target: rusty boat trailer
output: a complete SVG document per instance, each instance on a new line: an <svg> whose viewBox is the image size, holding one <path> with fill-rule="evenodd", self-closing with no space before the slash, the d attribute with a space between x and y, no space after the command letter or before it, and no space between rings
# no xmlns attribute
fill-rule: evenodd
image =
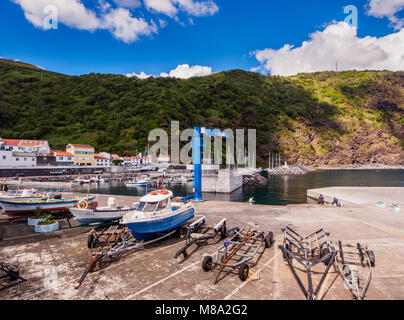
<svg viewBox="0 0 404 320"><path fill-rule="evenodd" d="M215 281L214 284L218 283L221 273L226 269L232 269L234 270L238 268L238 274L241 281L246 281L249 273L249 266L248 262L254 258L257 254L259 249L262 247L269 248L273 243L273 233L269 231L266 235L264 232L259 232L255 230L241 231L237 227L231 229L229 232L230 239L225 241L223 245L219 247L214 256L206 256L202 262L202 269L206 272L213 270L216 266L220 268Z"/></svg>
<svg viewBox="0 0 404 320"><path fill-rule="evenodd" d="M337 252L330 241L328 239L328 234L322 229L319 230L305 237L303 237L290 227L286 226L283 230L284 236L283 245L279 245L279 249L282 251L284 260L286 260L292 272L307 300L316 300L322 285L331 267L334 263L336 258ZM312 273L311 269L320 263L324 263L326 267L316 288L313 288ZM293 260L299 263L304 269L306 271L308 284L307 289L297 273L293 264Z"/></svg>
<svg viewBox="0 0 404 320"><path fill-rule="evenodd" d="M179 237L181 234L183 229L187 224L165 233L157 234L156 237L148 241L137 241L132 235L127 226L121 225L113 225L98 232L94 229L91 230L88 236L87 244L91 252L91 259L88 266L74 286L75 289L79 289L88 274L93 271L98 263L100 263L103 258L109 258L111 261L119 257L118 256L130 251L143 248L143 247L173 236Z"/></svg>

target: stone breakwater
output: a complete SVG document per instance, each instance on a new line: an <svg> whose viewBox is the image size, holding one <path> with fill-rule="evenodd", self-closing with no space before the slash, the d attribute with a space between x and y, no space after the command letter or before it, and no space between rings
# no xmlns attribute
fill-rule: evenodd
<svg viewBox="0 0 404 320"><path fill-rule="evenodd" d="M309 172L316 171L317 169L312 167L304 166L291 166L287 167L282 167L273 169L269 169L267 170L270 175L292 175L296 176L303 175Z"/></svg>
<svg viewBox="0 0 404 320"><path fill-rule="evenodd" d="M243 178L243 185L265 185L268 183L268 179L258 173L255 173L251 175L244 175Z"/></svg>

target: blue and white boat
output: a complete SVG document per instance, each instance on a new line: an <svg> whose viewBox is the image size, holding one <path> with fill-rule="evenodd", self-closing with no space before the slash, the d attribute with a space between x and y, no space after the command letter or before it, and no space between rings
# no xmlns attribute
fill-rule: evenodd
<svg viewBox="0 0 404 320"><path fill-rule="evenodd" d="M179 227L195 216L195 208L191 202L186 203L182 202L172 202L171 199L173 195L171 191L167 190L155 190L140 199L140 203L135 211L125 214L121 221L121 224L126 224L135 239L139 241L151 239L160 233L167 232Z"/></svg>
<svg viewBox="0 0 404 320"><path fill-rule="evenodd" d="M124 184L128 187L148 186L146 185L148 185L149 181L145 179L138 179L140 180L130 181L129 181Z"/></svg>

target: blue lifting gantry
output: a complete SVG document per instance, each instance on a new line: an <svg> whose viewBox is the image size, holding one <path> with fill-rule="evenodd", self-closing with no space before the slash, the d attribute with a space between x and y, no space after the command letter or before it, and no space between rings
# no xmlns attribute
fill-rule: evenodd
<svg viewBox="0 0 404 320"><path fill-rule="evenodd" d="M207 136L214 137L222 136L227 138L228 135L217 129L209 129L198 127L194 127L194 130L192 142L192 152L194 171L194 194L193 201L199 202L203 201L202 194L202 150L203 146L201 142L201 137L205 135Z"/></svg>

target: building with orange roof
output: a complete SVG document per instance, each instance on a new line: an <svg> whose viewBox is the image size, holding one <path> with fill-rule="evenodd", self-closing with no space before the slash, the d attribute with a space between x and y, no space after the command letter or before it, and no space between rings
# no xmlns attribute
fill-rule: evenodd
<svg viewBox="0 0 404 320"><path fill-rule="evenodd" d="M5 150L21 152L25 152L41 154L48 154L50 151L49 145L47 141L43 140L21 139L4 139L0 138L0 150Z"/></svg>
<svg viewBox="0 0 404 320"><path fill-rule="evenodd" d="M55 156L56 160L56 165L59 166L70 166L74 165L74 158L73 154L69 152L56 150L57 151L51 151L51 155L52 154Z"/></svg>
<svg viewBox="0 0 404 320"><path fill-rule="evenodd" d="M142 158L139 156L132 156L130 157L122 157L122 158L124 165L136 166L141 165L142 161Z"/></svg>
<svg viewBox="0 0 404 320"><path fill-rule="evenodd" d="M94 158L95 164L96 166L105 167L110 167L111 165L111 159L109 157L105 156L102 155L105 153L99 153L101 154L96 153L95 155L94 153Z"/></svg>
<svg viewBox="0 0 404 320"><path fill-rule="evenodd" d="M157 158L158 163L170 163L170 155L159 155L158 160Z"/></svg>
<svg viewBox="0 0 404 320"><path fill-rule="evenodd" d="M73 154L74 164L74 165L83 166L88 166L93 165L95 164L94 157L94 147L84 144L68 144L66 147L66 152Z"/></svg>

